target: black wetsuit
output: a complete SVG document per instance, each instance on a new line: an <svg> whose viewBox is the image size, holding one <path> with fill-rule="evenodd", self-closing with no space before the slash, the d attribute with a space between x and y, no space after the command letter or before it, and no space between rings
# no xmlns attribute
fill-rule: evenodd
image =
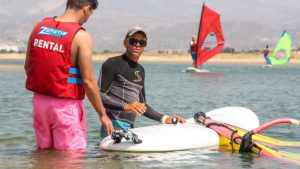
<svg viewBox="0 0 300 169"><path fill-rule="evenodd" d="M124 54L123 55L110 58L103 63L99 77L98 81L98 85L100 89L100 95L107 113L110 119L124 121L128 122L133 125L137 116L133 113L125 112L123 108L125 104L136 102L146 103L144 83L145 76L145 72L143 67L138 63L131 60ZM156 121L160 121L162 115L146 104L146 112L143 114L147 117Z"/></svg>

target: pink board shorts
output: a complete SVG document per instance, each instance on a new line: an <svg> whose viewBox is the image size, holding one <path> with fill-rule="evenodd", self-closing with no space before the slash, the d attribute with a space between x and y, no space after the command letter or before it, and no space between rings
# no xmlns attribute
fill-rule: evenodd
<svg viewBox="0 0 300 169"><path fill-rule="evenodd" d="M37 146L40 148L54 148L60 150L79 150L86 149L86 124L85 113L83 104L83 100L69 99L60 98L38 94L34 92L33 99L33 124L37 142Z"/></svg>

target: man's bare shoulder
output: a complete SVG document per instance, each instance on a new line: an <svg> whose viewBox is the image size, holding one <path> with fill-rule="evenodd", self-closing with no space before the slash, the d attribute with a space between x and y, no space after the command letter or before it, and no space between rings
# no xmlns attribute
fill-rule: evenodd
<svg viewBox="0 0 300 169"><path fill-rule="evenodd" d="M75 65L79 64L80 65L82 66L88 63L87 61L90 61L92 57L93 47L93 43L92 38L89 33L83 30L79 30L76 34L73 40L72 45L72 60Z"/></svg>
<svg viewBox="0 0 300 169"><path fill-rule="evenodd" d="M74 40L78 40L82 42L84 40L88 40L92 41L91 35L86 31L82 30L79 30L76 34L74 38Z"/></svg>

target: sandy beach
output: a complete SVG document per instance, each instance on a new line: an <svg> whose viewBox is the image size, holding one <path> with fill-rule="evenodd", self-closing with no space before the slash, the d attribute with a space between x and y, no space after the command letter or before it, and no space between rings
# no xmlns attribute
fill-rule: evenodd
<svg viewBox="0 0 300 169"><path fill-rule="evenodd" d="M210 59L208 62L215 63L235 63L254 64L264 64L265 62L264 58L262 53L221 53ZM159 62L180 63L188 63L192 62L191 56L187 53L177 54L166 54L148 53L146 52L141 56L140 61L145 62L156 62L161 63ZM104 54L98 54L93 56L94 60L102 61L112 56L116 56L120 54L121 53L106 53ZM292 53L292 57L289 63L290 64L300 64L300 51L295 51L293 52Z"/></svg>
<svg viewBox="0 0 300 169"><path fill-rule="evenodd" d="M212 58L207 62L212 63L224 63L224 64L228 63L233 64L231 63L248 64L264 64L265 62L264 57L263 59L262 53L223 53L219 54ZM190 56L188 53L176 54L164 54L150 53L146 52L141 56L140 61L143 62L166 63L191 63L192 61ZM9 53L7 54L0 54L0 60L25 60L25 53ZM103 61L110 57L119 55L122 53L102 53L100 54L96 54L93 56L93 60L96 61ZM293 51L292 53L292 57L289 63L290 64L300 64L300 51ZM22 69L23 67L19 65L6 65L2 63L1 65L0 63L0 69Z"/></svg>

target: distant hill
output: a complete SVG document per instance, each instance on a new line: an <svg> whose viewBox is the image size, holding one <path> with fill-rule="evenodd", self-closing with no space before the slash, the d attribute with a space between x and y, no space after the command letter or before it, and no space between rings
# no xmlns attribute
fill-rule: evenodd
<svg viewBox="0 0 300 169"><path fill-rule="evenodd" d="M99 8L95 11L85 27L93 35L95 46L95 50L99 52L104 50L117 51L123 50L122 41L126 32L129 27L136 25L142 26L148 31L149 37L149 43L148 50L173 49L186 50L192 34L197 34L200 14L203 1L187 0L119 0L101 0ZM298 16L300 4L299 0L258 0L254 1L226 0L221 1L217 0L210 0L205 3L221 15L225 37L225 47L230 47L240 51L243 50L250 50L263 49L266 44L272 46L275 44L283 30L287 30L294 38L294 48L300 47L300 17ZM2 35L0 38L0 44L8 44L21 46L25 49L30 32L37 21L46 16L61 15L65 8L65 0L44 0L10 1L0 0L0 31Z"/></svg>

